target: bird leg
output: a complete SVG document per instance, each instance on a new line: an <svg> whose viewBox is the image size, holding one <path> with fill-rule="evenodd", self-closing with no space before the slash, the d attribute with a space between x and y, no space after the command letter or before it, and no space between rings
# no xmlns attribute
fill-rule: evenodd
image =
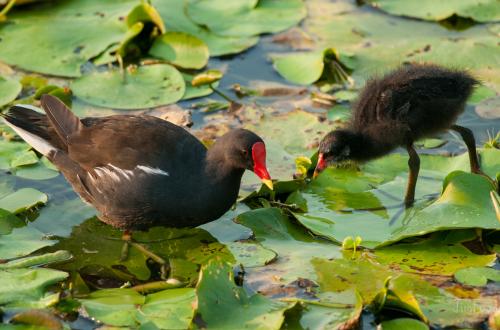
<svg viewBox="0 0 500 330"><path fill-rule="evenodd" d="M407 186L405 198L405 203L406 207L410 207L413 205L414 201L416 184L419 172L420 166L420 159L416 151L413 146L413 143L409 143L406 148L409 155L409 159L408 163L409 169L409 173Z"/></svg>
<svg viewBox="0 0 500 330"><path fill-rule="evenodd" d="M480 167L476 150L476 146L474 136L471 130L465 127L457 125L453 125L449 128L459 133L467 146L469 155L471 172L477 174L481 174Z"/></svg>
<svg viewBox="0 0 500 330"><path fill-rule="evenodd" d="M122 240L126 242L122 250L121 259L119 260L123 261L128 258L128 252L130 247L136 248L138 250L143 254L148 257L149 257L153 260L160 265L161 273L161 278L166 280L170 267L169 262L165 260L142 245L134 241L132 238L131 231L125 230L122 236Z"/></svg>

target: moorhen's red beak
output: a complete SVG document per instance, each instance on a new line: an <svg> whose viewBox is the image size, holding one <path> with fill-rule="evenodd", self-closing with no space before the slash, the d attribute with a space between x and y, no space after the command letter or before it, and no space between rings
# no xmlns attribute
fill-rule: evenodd
<svg viewBox="0 0 500 330"><path fill-rule="evenodd" d="M313 174L313 178L316 178L319 174L321 172L327 167L327 164L322 153L319 153L318 156L317 164L315 170Z"/></svg>
<svg viewBox="0 0 500 330"><path fill-rule="evenodd" d="M259 177L264 184L272 190L273 190L273 183L266 167L266 150L264 142L258 142L252 145L252 156L254 165L253 170L255 174Z"/></svg>

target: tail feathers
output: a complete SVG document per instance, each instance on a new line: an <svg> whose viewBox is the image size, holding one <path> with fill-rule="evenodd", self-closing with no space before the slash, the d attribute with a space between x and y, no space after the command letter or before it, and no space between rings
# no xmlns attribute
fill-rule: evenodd
<svg viewBox="0 0 500 330"><path fill-rule="evenodd" d="M42 107L45 111L50 122L55 131L63 143L67 144L67 141L70 135L77 132L82 129L83 125L78 117L72 113L70 109L61 101L57 98L50 95L46 94L41 97L41 103Z"/></svg>
<svg viewBox="0 0 500 330"><path fill-rule="evenodd" d="M47 130L47 120L45 116L34 111L29 107L19 106L15 106L10 109L8 113L2 115L6 124L10 127L22 138L36 150L45 156L49 156L51 152L56 151L57 147L51 141L49 132Z"/></svg>

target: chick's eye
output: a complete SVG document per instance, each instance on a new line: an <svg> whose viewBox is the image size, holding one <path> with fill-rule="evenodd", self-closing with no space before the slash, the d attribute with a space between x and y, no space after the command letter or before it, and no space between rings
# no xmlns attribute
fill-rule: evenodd
<svg viewBox="0 0 500 330"><path fill-rule="evenodd" d="M245 157L249 156L248 155L248 151L246 150L242 150L242 155Z"/></svg>

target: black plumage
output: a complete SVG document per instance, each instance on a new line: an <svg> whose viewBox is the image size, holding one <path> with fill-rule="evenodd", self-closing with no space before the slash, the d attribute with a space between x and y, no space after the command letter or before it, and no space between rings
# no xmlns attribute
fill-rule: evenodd
<svg viewBox="0 0 500 330"><path fill-rule="evenodd" d="M382 77L369 80L353 106L353 115L346 128L330 132L321 140L317 173L330 164L347 160L362 162L367 161L383 156L400 146L405 147L410 155L409 165L410 171L408 186L405 201L407 205L412 205L414 198L414 191L419 169L419 158L413 146L414 141L451 129L460 133L468 147L472 172L480 172L473 133L467 128L455 125L455 121L464 110L467 101L478 81L464 71L449 69L434 65L412 64L400 68Z"/></svg>

